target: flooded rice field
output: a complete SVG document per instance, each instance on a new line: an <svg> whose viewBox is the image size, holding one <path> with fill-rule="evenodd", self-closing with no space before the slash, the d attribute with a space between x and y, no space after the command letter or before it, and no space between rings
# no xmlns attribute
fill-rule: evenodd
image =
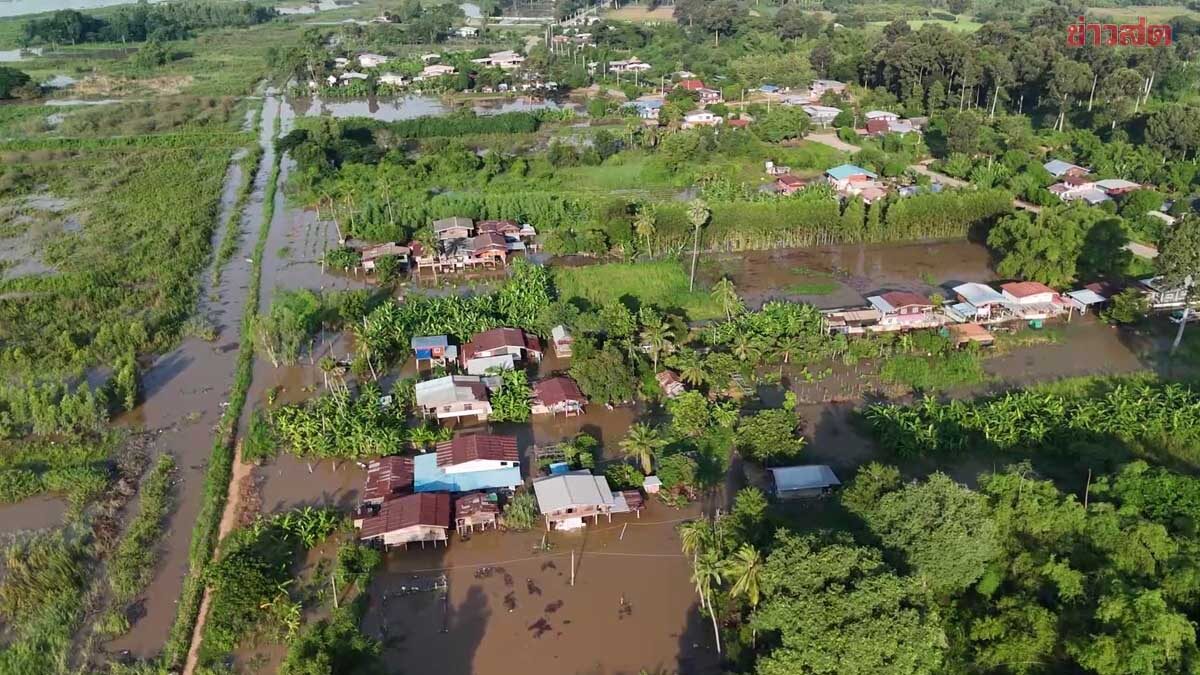
<svg viewBox="0 0 1200 675"><path fill-rule="evenodd" d="M574 104L557 102L551 99L514 95L510 98L485 99L455 107L434 96L412 94L399 97L374 97L362 99L322 99L318 97L289 99L287 106L293 115L302 117L329 116L337 118L366 117L386 122L400 121L425 116L445 115L460 109L470 110L480 115L520 112L567 107L580 111L580 107Z"/></svg>
<svg viewBox="0 0 1200 675"><path fill-rule="evenodd" d="M983 245L963 240L898 244L867 244L830 246L801 249L787 249L708 254L701 264L705 280L712 283L726 276L731 279L749 306L755 307L772 298L803 300L824 308L840 307L865 303L864 296L887 290L903 290L923 293L946 292L939 287L970 281L989 281L996 278L989 264L989 253Z"/></svg>
<svg viewBox="0 0 1200 675"><path fill-rule="evenodd" d="M9 534L26 530L37 530L55 527L63 524L68 508L66 501L60 497L43 494L29 498L17 503L0 504L0 534Z"/></svg>
<svg viewBox="0 0 1200 675"><path fill-rule="evenodd" d="M179 478L177 507L170 518L160 565L143 595L145 615L135 623L129 633L106 646L111 652L129 650L135 657L152 657L163 646L175 616L176 604L188 566L188 555L193 525L199 511L205 472L214 441L214 432L229 395L238 354L238 330L250 282L251 267L248 262L262 217L264 192L269 178L274 149L271 140L278 101L268 96L264 113L261 143L266 154L254 181L253 190L242 217L242 233L238 249L225 266L219 285L213 287L209 272L202 274L199 314L207 318L218 332L212 343L191 337L170 352L159 357L143 377L146 402L119 422L132 426L163 430L155 444L158 452L169 452L176 456ZM231 163L222 196L216 238L223 236L223 223L234 205L241 178L237 163Z"/></svg>

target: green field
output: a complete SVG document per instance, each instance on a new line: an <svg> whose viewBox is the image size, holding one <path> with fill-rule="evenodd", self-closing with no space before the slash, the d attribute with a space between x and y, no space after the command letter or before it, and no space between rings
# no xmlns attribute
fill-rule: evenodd
<svg viewBox="0 0 1200 675"><path fill-rule="evenodd" d="M1088 17L1108 16L1120 21L1135 21L1140 17L1145 17L1148 23L1164 23L1177 16L1185 15L1195 17L1200 17L1200 12L1195 12L1182 5L1130 5L1122 7L1087 7Z"/></svg>
<svg viewBox="0 0 1200 675"><path fill-rule="evenodd" d="M704 288L689 293L687 274L682 263L673 260L643 263L614 263L554 269L554 282L561 300L580 298L597 305L615 302L627 297L636 299L640 303L671 309L681 309L687 312L689 319L696 320L714 319L722 315L722 311Z"/></svg>

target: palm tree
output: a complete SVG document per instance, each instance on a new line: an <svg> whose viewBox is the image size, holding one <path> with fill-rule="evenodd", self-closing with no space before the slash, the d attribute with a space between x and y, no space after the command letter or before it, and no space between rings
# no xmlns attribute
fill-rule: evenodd
<svg viewBox="0 0 1200 675"><path fill-rule="evenodd" d="M712 622L718 654L721 652L719 631L715 617L715 608L711 600L711 590L720 584L722 577L722 564L718 551L710 550L702 553L695 558L692 578L702 599L702 603L706 605Z"/></svg>
<svg viewBox="0 0 1200 675"><path fill-rule="evenodd" d="M626 436L619 444L626 457L632 458L640 464L644 474L649 475L653 472L653 461L655 453L667 443L655 428L639 423L632 426Z"/></svg>
<svg viewBox="0 0 1200 675"><path fill-rule="evenodd" d="M694 285L696 265L698 256L698 244L700 229L708 220L710 216L710 211L706 203L702 199L696 198L690 203L688 211L689 219L694 228L694 234L693 251L689 287L689 291L694 291Z"/></svg>
<svg viewBox="0 0 1200 675"><path fill-rule="evenodd" d="M710 294L712 298L721 308L726 315L728 320L732 320L733 315L740 312L744 309L744 305L741 299L737 294L734 283L727 277L723 277L714 286Z"/></svg>
<svg viewBox="0 0 1200 675"><path fill-rule="evenodd" d="M731 350L734 356L740 360L747 361L757 359L761 354L761 349L755 336L745 333L739 333L735 338Z"/></svg>
<svg viewBox="0 0 1200 675"><path fill-rule="evenodd" d="M679 528L682 550L685 555L697 556L700 551L711 548L715 543L715 534L711 523L705 519L698 519L683 523Z"/></svg>
<svg viewBox="0 0 1200 675"><path fill-rule="evenodd" d="M694 386L698 386L707 380L707 373L704 362L699 353L694 350L688 349L680 354L674 363L679 372L680 378L685 382Z"/></svg>
<svg viewBox="0 0 1200 675"><path fill-rule="evenodd" d="M731 597L741 597L745 599L753 612L761 598L760 583L763 567L763 562L760 552L750 544L743 544L732 556L724 561L722 568L722 574L725 579L732 582L729 592ZM756 636L752 630L752 644Z"/></svg>
<svg viewBox="0 0 1200 675"><path fill-rule="evenodd" d="M636 234L644 239L646 243L646 249L649 256L653 258L651 243L651 238L656 232L656 217L652 208L648 206L643 206L637 216L634 225Z"/></svg>
<svg viewBox="0 0 1200 675"><path fill-rule="evenodd" d="M653 370L657 373L657 365L660 355L671 353L674 349L673 336L665 322L657 322L644 327L641 333L642 343L649 347L653 363Z"/></svg>

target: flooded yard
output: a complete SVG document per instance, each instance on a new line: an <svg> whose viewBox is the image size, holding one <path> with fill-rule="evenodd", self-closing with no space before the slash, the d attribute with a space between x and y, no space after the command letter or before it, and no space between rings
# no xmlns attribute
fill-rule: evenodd
<svg viewBox="0 0 1200 675"><path fill-rule="evenodd" d="M583 109L574 104L558 102L552 99L514 94L509 97L491 98L465 102L459 106L452 105L437 97L428 95L411 94L397 97L375 97L356 99L323 99L317 96L289 99L287 106L292 114L300 117L329 116L336 118L365 117L387 122L393 122L425 116L441 116L464 108L480 115L498 114L570 107L578 112Z"/></svg>

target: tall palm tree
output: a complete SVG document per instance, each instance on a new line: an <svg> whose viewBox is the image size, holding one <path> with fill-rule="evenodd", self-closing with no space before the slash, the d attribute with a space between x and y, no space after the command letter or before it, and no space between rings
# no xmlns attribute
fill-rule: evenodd
<svg viewBox="0 0 1200 675"><path fill-rule="evenodd" d="M644 474L649 475L653 472L653 461L656 451L666 445L666 441L661 436L657 429L644 424L639 423L633 425L629 430L625 438L620 441L620 445L626 457L632 458L640 464Z"/></svg>
<svg viewBox="0 0 1200 675"><path fill-rule="evenodd" d="M719 631L715 617L715 608L711 600L712 590L721 584L722 576L722 562L718 552L714 550L708 550L697 556L694 562L692 579L701 595L702 601L707 607L712 624L718 653L721 651Z"/></svg>
<svg viewBox="0 0 1200 675"><path fill-rule="evenodd" d="M653 254L651 244L651 238L656 232L656 217L652 208L648 206L643 206L639 212L635 220L634 227L636 234L644 239L646 244L646 250L649 256L653 259Z"/></svg>
<svg viewBox="0 0 1200 675"><path fill-rule="evenodd" d="M685 555L697 556L700 551L712 548L715 542L715 535L713 527L708 520L702 518L683 523L679 528L682 550Z"/></svg>
<svg viewBox="0 0 1200 675"><path fill-rule="evenodd" d="M712 298L721 308L726 315L728 320L732 320L733 315L740 312L744 309L744 305L741 299L737 294L735 285L728 277L724 277L714 285L710 295Z"/></svg>
<svg viewBox="0 0 1200 675"><path fill-rule="evenodd" d="M689 219L694 228L694 235L693 250L689 286L689 291L694 291L694 285L696 266L698 255L698 245L700 229L708 221L711 214L707 204L701 199L697 198L690 202L688 212Z"/></svg>
<svg viewBox="0 0 1200 675"><path fill-rule="evenodd" d="M675 347L672 333L668 325L662 320L645 326L641 333L642 343L649 347L653 363L653 368L656 373L659 356L673 352Z"/></svg>
<svg viewBox="0 0 1200 675"><path fill-rule="evenodd" d="M761 355L760 347L756 338L752 335L745 333L739 333L735 338L731 350L732 354L740 360L745 361L753 360Z"/></svg>
<svg viewBox="0 0 1200 675"><path fill-rule="evenodd" d="M708 374L703 360L695 350L688 349L680 354L676 359L675 364L679 372L680 378L685 382L694 386L698 386L707 380Z"/></svg>
<svg viewBox="0 0 1200 675"><path fill-rule="evenodd" d="M750 544L743 544L734 554L723 562L722 574L725 579L732 582L729 592L731 597L741 597L746 600L753 612L761 598L760 584L763 567L763 560L759 551ZM756 638L756 631L752 631L752 643Z"/></svg>

